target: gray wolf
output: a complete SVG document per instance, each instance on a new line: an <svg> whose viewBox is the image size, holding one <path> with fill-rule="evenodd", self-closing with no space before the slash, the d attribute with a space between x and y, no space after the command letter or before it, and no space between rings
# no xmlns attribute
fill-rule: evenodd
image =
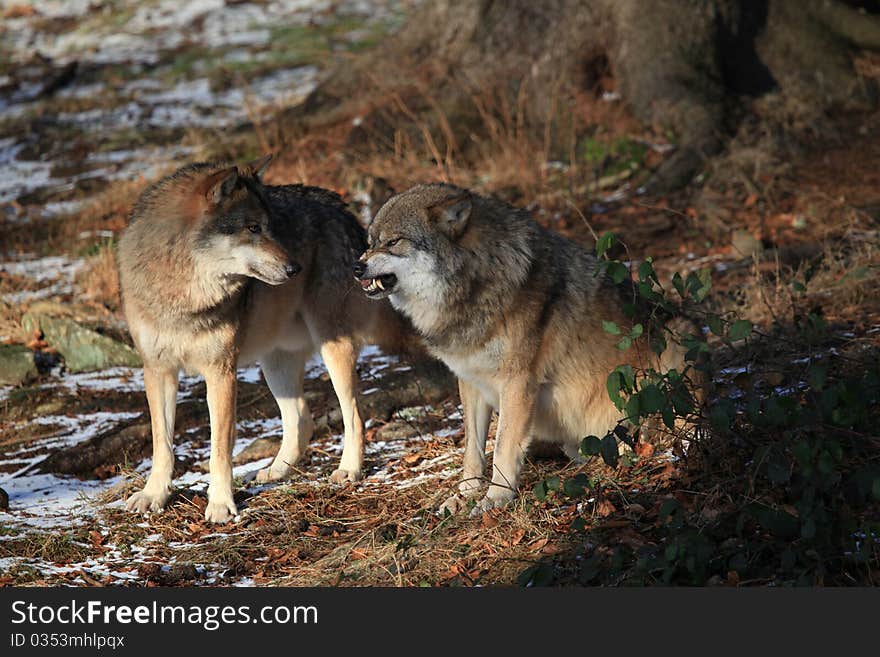
<svg viewBox="0 0 880 657"><path fill-rule="evenodd" d="M589 435L603 436L623 418L605 391L607 375L617 366L650 355L647 333L624 353L615 346L618 339L603 330L602 320L612 321L622 328L634 323L623 310L626 286L617 286L599 269L596 257L577 244L538 225L527 212L448 184L419 185L388 200L369 227L369 248L355 266L355 275L370 299L388 298L394 307L409 317L429 350L457 375L465 422L465 449L460 493L466 497L479 495L485 466L485 443L493 409L499 413L491 481L487 491L474 509L475 513L505 505L514 498L524 457L531 440L557 442L569 456L577 457L580 440ZM650 365L659 371L683 370L683 348L670 343L661 361ZM445 505L453 510L462 503L455 495Z"/></svg>
<svg viewBox="0 0 880 657"><path fill-rule="evenodd" d="M211 522L226 522L238 513L233 499L231 453L235 439L236 365L258 361L279 407L283 428L282 444L272 464L258 473L258 482L283 479L304 452L313 431L313 422L303 394L304 365L316 349L324 360L341 407L344 425L344 447L339 467L330 475L333 482L357 481L362 477L363 427L356 397L356 360L362 343L377 333L398 331L400 324L390 307L380 308L352 290L351 267L366 245L365 232L335 193L299 185L265 186L261 178L270 158L242 166L216 163L196 163L184 167L146 189L138 200L118 246L118 264L124 311L133 340L144 360L144 379L151 419L153 442L153 466L144 488L127 499L127 507L135 512L161 511L171 494L175 408L179 370L201 374L206 381L211 433L210 480L205 518Z"/></svg>

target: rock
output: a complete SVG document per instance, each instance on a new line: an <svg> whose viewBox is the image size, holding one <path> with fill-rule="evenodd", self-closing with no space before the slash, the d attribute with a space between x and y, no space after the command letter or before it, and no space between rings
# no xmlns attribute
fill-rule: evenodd
<svg viewBox="0 0 880 657"><path fill-rule="evenodd" d="M22 328L30 334L38 330L42 332L47 343L54 347L63 356L68 371L77 372L99 370L115 366L141 367L142 362L136 351L129 346L84 327L69 319L28 312L22 318Z"/></svg>
<svg viewBox="0 0 880 657"><path fill-rule="evenodd" d="M281 436L274 436L270 437L257 438L244 449L233 457L233 466L243 465L267 458L273 458L277 455L281 442ZM199 468L205 472L209 472L209 460L199 463Z"/></svg>
<svg viewBox="0 0 880 657"><path fill-rule="evenodd" d="M139 422L122 428L114 427L84 442L54 452L38 465L38 471L44 473L67 474L88 478L105 478L114 466L130 462L136 463L149 456L152 450L151 427L149 422Z"/></svg>
<svg viewBox="0 0 880 657"><path fill-rule="evenodd" d="M412 369L405 371L388 371L375 383L367 384L380 388L375 393L360 396L361 416L384 420L392 419L398 409L429 404L436 404L448 398L457 399L457 383L455 377L443 365L436 361L425 360L412 363Z"/></svg>
<svg viewBox="0 0 880 657"><path fill-rule="evenodd" d="M763 244L748 231L740 229L733 231L731 239L732 246L734 253L742 257L750 258L759 255L763 252Z"/></svg>
<svg viewBox="0 0 880 657"><path fill-rule="evenodd" d="M279 451L281 440L281 436L273 436L271 437L257 438L244 449L233 457L233 465L237 466L246 464L266 458L274 458ZM209 472L209 461L207 459L198 463L196 467L203 472Z"/></svg>
<svg viewBox="0 0 880 657"><path fill-rule="evenodd" d="M377 429L374 440L388 442L413 438L427 432L427 428L422 430L417 423L403 420L392 420Z"/></svg>
<svg viewBox="0 0 880 657"><path fill-rule="evenodd" d="M4 489L0 488L0 511L7 511L9 508L9 498L8 494Z"/></svg>
<svg viewBox="0 0 880 657"><path fill-rule="evenodd" d="M0 345L0 385L20 385L37 375L37 370L33 352L22 345Z"/></svg>
<svg viewBox="0 0 880 657"><path fill-rule="evenodd" d="M274 458L280 447L281 439L280 435L271 437L258 438L251 443L233 458L233 464L237 466L270 457Z"/></svg>

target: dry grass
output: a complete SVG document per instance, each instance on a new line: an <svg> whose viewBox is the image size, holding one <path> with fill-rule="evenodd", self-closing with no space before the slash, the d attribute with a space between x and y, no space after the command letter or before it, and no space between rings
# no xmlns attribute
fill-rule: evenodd
<svg viewBox="0 0 880 657"><path fill-rule="evenodd" d="M514 584L522 571L535 562L572 549L569 526L577 513L574 504L556 498L539 503L527 492L534 481L552 475L567 477L584 471L610 487L612 479L606 466L595 464L579 467L546 460L528 463L523 495L508 509L484 514L481 519L472 520L465 515L440 517L434 512L439 502L453 492L455 480L434 479L405 489L337 487L304 483L276 486L246 500L247 509L237 524L214 528L203 521L205 498L185 492L178 494L162 514L149 516L145 526L134 527L124 512L114 508L101 513L107 525L114 528L105 543L135 545L147 535L162 536L154 557L179 564L193 564L198 568L182 569L180 581L162 580L169 584L188 584L206 569L220 573L222 582L251 576L257 584L293 586L313 585L374 586L474 585L492 583ZM626 500L608 501L620 484L615 482L613 487L585 506L587 516L600 527L613 508L628 509ZM667 465L646 461L635 471L662 473ZM118 489L102 497L102 503L129 491ZM236 496L240 507L247 496L246 491Z"/></svg>
<svg viewBox="0 0 880 657"><path fill-rule="evenodd" d="M20 325L21 313L21 309L16 305L10 304L4 301L0 300L0 341L4 341L12 343L21 343L26 342L29 336L25 334Z"/></svg>
<svg viewBox="0 0 880 657"><path fill-rule="evenodd" d="M804 315L817 308L830 320L854 321L861 324L880 319L880 298L876 293L880 280L880 250L877 245L880 233L872 216L857 207L843 195L833 197L824 191L806 191L793 200L778 205L785 212L771 212L760 217L760 224L753 225L753 232L783 246L765 251L755 256L747 273L738 277L739 284L735 298L745 317L759 324L779 323L781 318Z"/></svg>
<svg viewBox="0 0 880 657"><path fill-rule="evenodd" d="M126 225L128 215L134 202L149 181L140 178L136 180L115 182L97 196L81 211L77 213L67 221L60 221L58 238L71 242L83 244L83 240L97 241L103 232L108 231L118 234Z"/></svg>
<svg viewBox="0 0 880 657"><path fill-rule="evenodd" d="M118 310L120 303L120 293L118 271L115 258L115 245L109 241L99 246L98 254L87 257L84 267L77 276L76 283L86 301L99 304L112 311Z"/></svg>
<svg viewBox="0 0 880 657"><path fill-rule="evenodd" d="M438 80L424 74L411 79L410 85L391 87L376 78L365 92L365 101L348 115L335 117L335 121L296 137L263 128L240 143L219 144L205 133L201 151L208 157L235 157L234 151L273 150L279 155L269 174L269 182L300 182L352 193L364 188L364 181L381 179L397 192L420 182L435 181L449 182L528 203L539 199L542 204L561 208L573 193L583 195L583 165L577 143L586 134L643 134L621 103L609 103L588 94L573 98L557 92L547 102L549 115L538 121L529 116L531 86L523 82L516 97L511 97L507 87L467 90L470 104L452 117L445 107L442 89L462 84L452 79Z"/></svg>

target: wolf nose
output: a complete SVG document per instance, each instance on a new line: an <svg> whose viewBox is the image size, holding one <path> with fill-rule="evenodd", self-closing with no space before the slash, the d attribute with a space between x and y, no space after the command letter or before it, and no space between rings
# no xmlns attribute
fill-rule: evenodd
<svg viewBox="0 0 880 657"><path fill-rule="evenodd" d="M367 268L366 264L360 261L356 261L353 267L353 272L356 278L361 278L365 273Z"/></svg>
<svg viewBox="0 0 880 657"><path fill-rule="evenodd" d="M288 264L285 268L285 272L288 277L292 277L301 271L301 266L297 264Z"/></svg>

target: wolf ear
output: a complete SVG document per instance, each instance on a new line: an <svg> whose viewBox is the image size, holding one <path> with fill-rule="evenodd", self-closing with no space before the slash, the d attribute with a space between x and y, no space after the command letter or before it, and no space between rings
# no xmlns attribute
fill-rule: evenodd
<svg viewBox="0 0 880 657"><path fill-rule="evenodd" d="M208 176L205 180L203 186L205 197L210 204L217 205L230 196L235 188L238 181L238 172L236 167L229 167Z"/></svg>
<svg viewBox="0 0 880 657"><path fill-rule="evenodd" d="M253 177L262 183L262 179L263 175L268 168L272 161L274 156L270 153L244 165L242 169L242 175Z"/></svg>
<svg viewBox="0 0 880 657"><path fill-rule="evenodd" d="M436 203L428 208L429 217L452 237L458 237L465 229L472 210L472 201L469 192L463 193Z"/></svg>

